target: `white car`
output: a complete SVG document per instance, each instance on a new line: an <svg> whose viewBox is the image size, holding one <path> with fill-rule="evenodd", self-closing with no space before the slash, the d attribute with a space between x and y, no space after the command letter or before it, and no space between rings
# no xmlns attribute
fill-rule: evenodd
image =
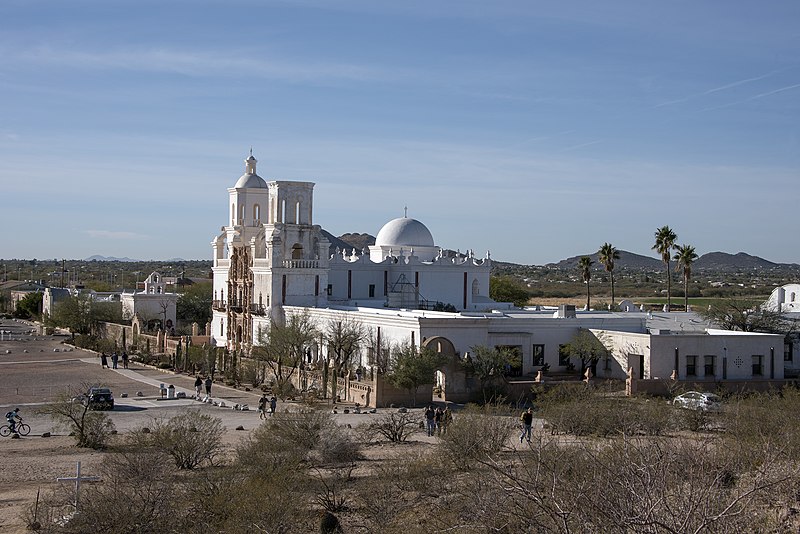
<svg viewBox="0 0 800 534"><path fill-rule="evenodd" d="M715 394L695 391L690 391L675 397L672 402L673 405L681 408L704 411L719 411L721 407L721 398Z"/></svg>

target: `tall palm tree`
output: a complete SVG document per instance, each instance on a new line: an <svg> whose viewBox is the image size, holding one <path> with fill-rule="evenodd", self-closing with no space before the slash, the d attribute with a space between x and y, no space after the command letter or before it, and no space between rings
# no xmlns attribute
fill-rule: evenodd
<svg viewBox="0 0 800 534"><path fill-rule="evenodd" d="M614 261L620 258L619 252L614 246L609 243L604 243L600 248L598 252L598 261L604 265L606 271L609 272L611 281L611 303L612 309L615 305L614 273L613 272L615 265Z"/></svg>
<svg viewBox="0 0 800 534"><path fill-rule="evenodd" d="M671 310L671 278L670 267L671 251L675 244L677 236L673 230L667 226L663 226L655 231L655 243L652 249L658 252L666 266L668 299L668 311Z"/></svg>
<svg viewBox="0 0 800 534"><path fill-rule="evenodd" d="M676 251L673 258L676 262L676 271L683 271L684 289L685 312L689 312L688 301L688 283L691 276L691 270L693 262L698 258L694 247L689 245L679 245L675 247Z"/></svg>
<svg viewBox="0 0 800 534"><path fill-rule="evenodd" d="M591 266L595 263L589 256L581 257L578 263L578 269L580 270L583 280L587 285L587 299L586 310L588 311L590 308L590 287L589 282L591 278Z"/></svg>

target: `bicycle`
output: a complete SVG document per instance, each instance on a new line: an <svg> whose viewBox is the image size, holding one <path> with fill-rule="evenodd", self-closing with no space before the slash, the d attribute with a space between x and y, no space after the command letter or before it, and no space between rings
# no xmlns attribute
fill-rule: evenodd
<svg viewBox="0 0 800 534"><path fill-rule="evenodd" d="M21 421L16 424L15 432L22 436L26 436L30 433L31 429L29 425L25 423ZM6 424L0 427L0 436L7 437L11 435L12 433L10 426Z"/></svg>

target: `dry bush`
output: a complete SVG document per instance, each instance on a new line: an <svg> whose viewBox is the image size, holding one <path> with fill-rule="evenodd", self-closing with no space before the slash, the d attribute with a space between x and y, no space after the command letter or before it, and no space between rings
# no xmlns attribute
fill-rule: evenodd
<svg viewBox="0 0 800 534"><path fill-rule="evenodd" d="M103 531L125 534L140 534L173 531L180 526L184 512L183 506L185 486L178 477L169 457L158 452L151 451L108 454L96 474L102 479L97 483L81 485L79 513L74 514L74 484L65 484L44 498L39 504L37 518L40 524L39 532L79 534ZM69 516L68 522L62 519Z"/></svg>
<svg viewBox="0 0 800 534"><path fill-rule="evenodd" d="M396 412L385 413L369 422L360 425L359 430L361 434L366 440L371 441L375 440L377 436L382 436L391 442L395 443L404 442L412 435L419 432L419 420L413 414Z"/></svg>
<svg viewBox="0 0 800 534"><path fill-rule="evenodd" d="M204 470L193 475L197 478L187 499L188 514L181 532L266 532L280 534L312 531L315 517L309 506L311 486L310 480L304 473L291 469L280 470L269 473L249 474L237 469L229 467L220 469L216 468Z"/></svg>
<svg viewBox="0 0 800 534"><path fill-rule="evenodd" d="M346 428L337 425L329 412L312 411L277 413L251 433L250 437L241 442L235 454L246 470L270 472L288 465L295 465L305 461L324 464L349 463L361 458L360 448Z"/></svg>
<svg viewBox="0 0 800 534"><path fill-rule="evenodd" d="M184 411L168 420L154 419L149 434L140 429L136 430L128 435L128 444L135 447L155 449L171 456L178 468L183 469L193 469L204 464L212 465L214 461L222 452L222 439L224 428L220 419L191 409Z"/></svg>
<svg viewBox="0 0 800 534"><path fill-rule="evenodd" d="M540 398L541 414L549 423L553 433L561 432L578 436L596 436L605 437L624 434L629 435L641 434L654 436L661 435L676 427L673 407L657 399L633 399L610 396L583 386L562 386L553 389Z"/></svg>
<svg viewBox="0 0 800 534"><path fill-rule="evenodd" d="M322 464L334 464L351 463L361 459L362 457L360 446L353 438L352 434L348 429L338 425L335 425L321 434L320 438L313 452L313 458Z"/></svg>
<svg viewBox="0 0 800 534"><path fill-rule="evenodd" d="M446 458L461 469L469 469L473 467L476 461L482 461L495 455L505 448L509 439L517 427L517 419L509 414L509 410L501 406L487 405L482 407L469 407L458 415L449 425L447 433L442 435L439 447Z"/></svg>
<svg viewBox="0 0 800 534"><path fill-rule="evenodd" d="M79 400L79 396L86 393L90 386L85 384L60 395L53 401L44 405L38 410L38 414L47 415L56 423L57 427L65 429L74 435L78 446L95 449L103 449L107 447L115 427L109 416L102 412L89 410L88 406Z"/></svg>

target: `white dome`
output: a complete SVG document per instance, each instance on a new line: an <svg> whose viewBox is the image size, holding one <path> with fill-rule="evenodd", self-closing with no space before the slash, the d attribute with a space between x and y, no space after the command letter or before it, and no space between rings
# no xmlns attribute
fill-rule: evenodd
<svg viewBox="0 0 800 534"><path fill-rule="evenodd" d="M251 148L251 154L245 161L245 173L239 178L234 187L235 188L268 188L266 181L256 174L256 166L257 160L253 157Z"/></svg>
<svg viewBox="0 0 800 534"><path fill-rule="evenodd" d="M268 188L267 184L265 180L256 174L252 174L246 173L239 178L234 187L238 189L241 188Z"/></svg>
<svg viewBox="0 0 800 534"><path fill-rule="evenodd" d="M434 241L431 233L425 225L419 221L411 218L404 217L394 219L386 223L377 234L375 246L387 246L434 247Z"/></svg>

